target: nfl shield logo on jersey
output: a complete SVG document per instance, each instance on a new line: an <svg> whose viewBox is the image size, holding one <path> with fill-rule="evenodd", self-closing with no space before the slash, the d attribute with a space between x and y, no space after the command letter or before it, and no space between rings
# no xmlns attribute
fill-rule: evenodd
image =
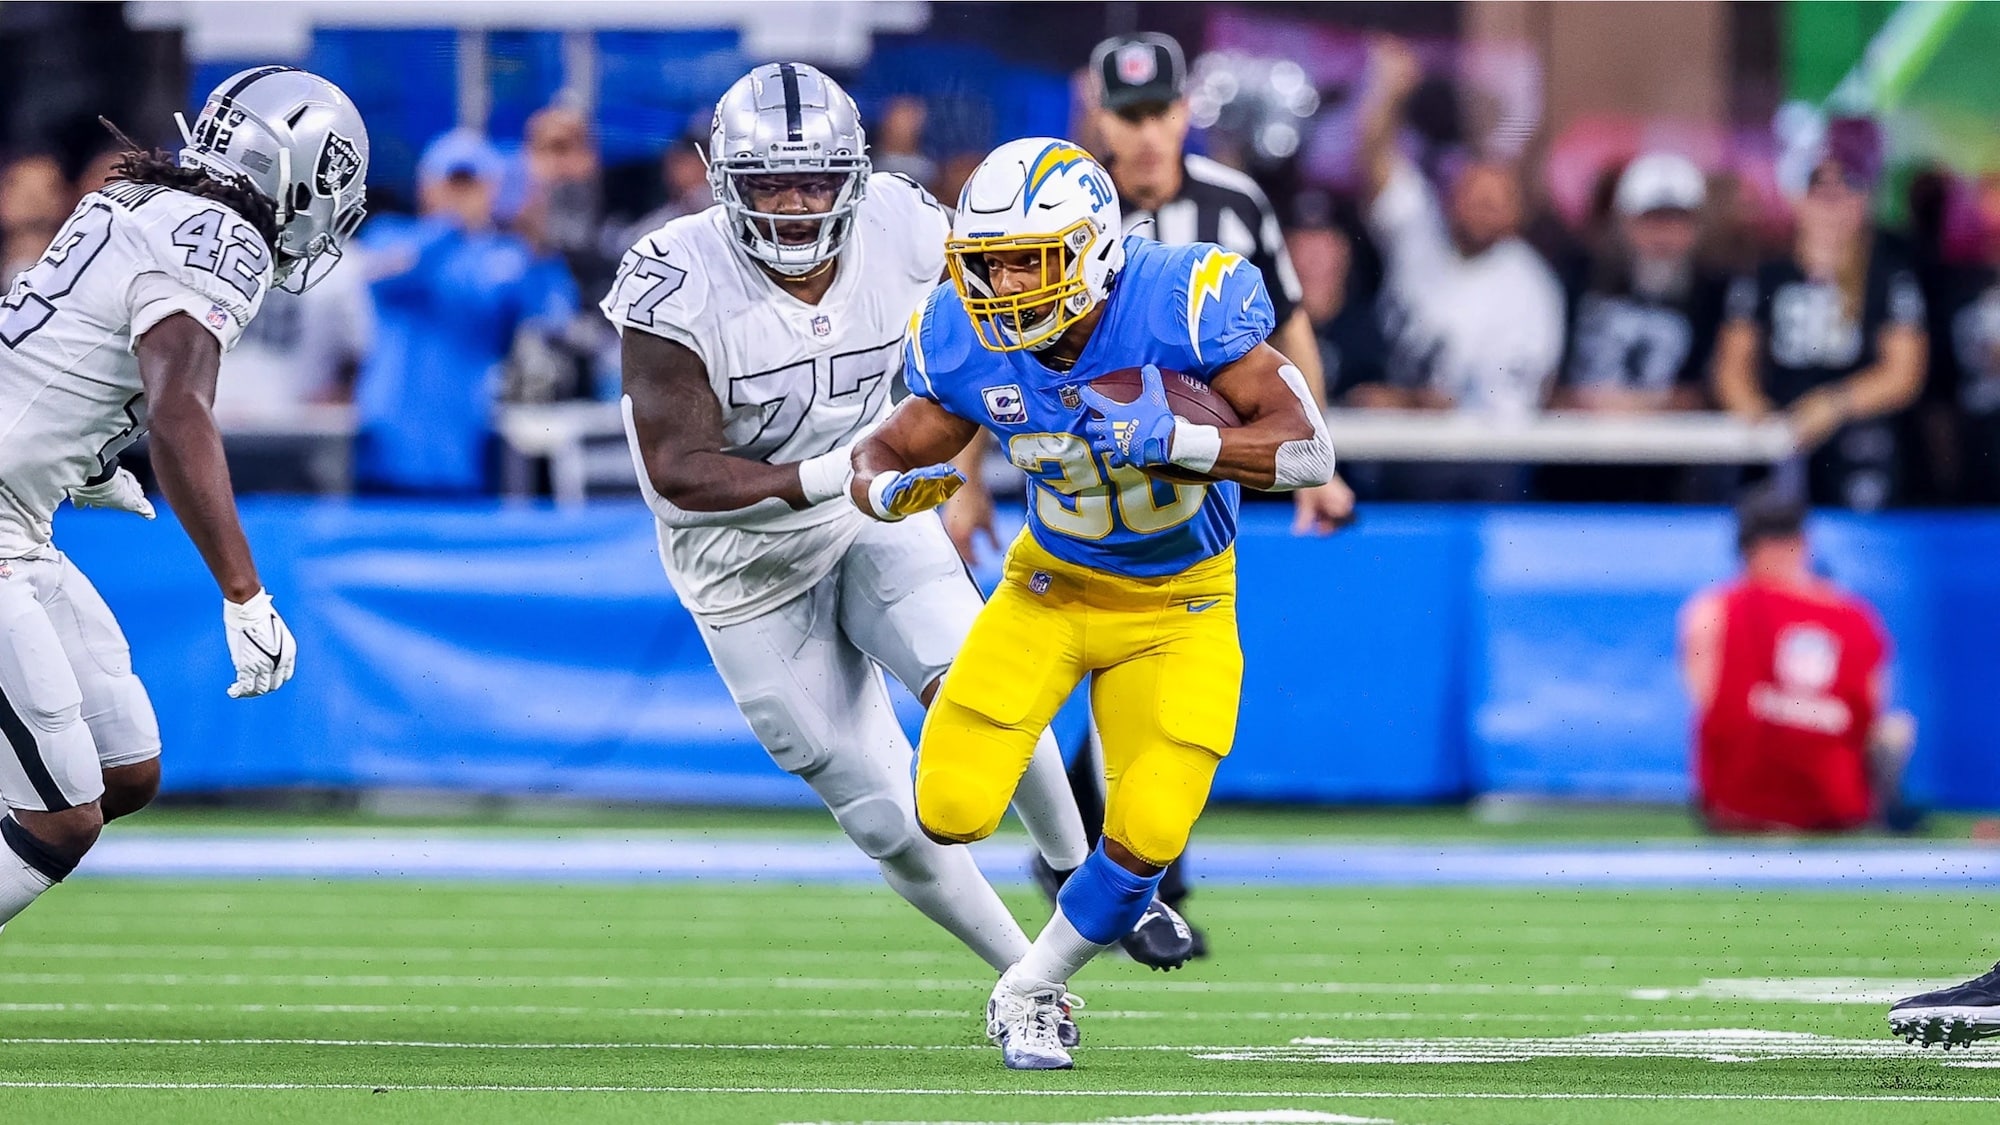
<svg viewBox="0 0 2000 1125"><path fill-rule="evenodd" d="M1052 586L1052 576L1046 571L1035 571L1031 576L1029 587L1031 592L1036 595L1045 595Z"/></svg>
<svg viewBox="0 0 2000 1125"><path fill-rule="evenodd" d="M811 322L812 331L816 337L824 338L830 335L832 328L829 316L822 314L814 317Z"/></svg>
<svg viewBox="0 0 2000 1125"><path fill-rule="evenodd" d="M994 422L1002 424L1018 424L1027 421L1027 411L1020 387L1014 384L984 388L982 394L985 405Z"/></svg>
<svg viewBox="0 0 2000 1125"><path fill-rule="evenodd" d="M1077 385L1072 384L1059 387L1059 397L1064 407L1072 410L1081 409L1080 391Z"/></svg>
<svg viewBox="0 0 2000 1125"><path fill-rule="evenodd" d="M226 328L230 320L230 314L221 305L212 305L203 318L211 328L219 330Z"/></svg>

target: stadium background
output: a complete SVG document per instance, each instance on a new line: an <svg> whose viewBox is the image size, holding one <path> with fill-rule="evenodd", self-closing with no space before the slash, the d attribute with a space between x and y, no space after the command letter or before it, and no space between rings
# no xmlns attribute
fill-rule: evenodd
<svg viewBox="0 0 2000 1125"><path fill-rule="evenodd" d="M349 277L364 277L417 199L418 161L439 134L463 126L499 146L497 210L544 262L560 236L577 315L518 317L484 354L453 359L494 455L470 485L385 489L358 448L374 380L397 377L393 329L346 353L297 330L302 307L266 307L268 358L325 366L321 382L223 411L251 544L302 649L297 678L270 698L230 702L213 585L172 519L64 510L56 535L118 612L163 722L167 796L109 829L82 869L0 935L0 1118L106 1121L1170 1122L1474 1124L1988 1122L2000 1097L1986 1053L1919 1053L1883 1034L1887 1003L1973 972L1993 952L2000 739L1992 719L2000 513L1931 459L1939 431L1977 436L1982 416L1943 364L1902 418L1913 486L1884 511L1819 511L1812 535L1826 571L1875 602L1896 639L1895 696L1919 721L1911 793L1939 813L1915 839L1706 839L1686 809L1688 708L1673 661L1673 616L1687 595L1733 571L1729 510L1744 466L1785 458L1786 437L1709 410L1669 414L1414 414L1359 405L1381 259L1357 217L1352 108L1377 31L1407 38L1426 68L1405 139L1438 172L1471 142L1513 147L1527 176L1535 246L1572 268L1595 250L1608 174L1647 148L1686 152L1710 175L1717 253L1771 254L1785 242L1788 103L1883 120L1891 161L1876 216L1941 286L1978 258L1976 185L1996 164L1996 6L1853 3L471 3L0 4L0 267L37 254L104 152L98 113L162 144L215 80L247 63L292 60L335 78L362 104L375 147L371 210ZM601 319L588 309L593 250L675 201L685 129L753 61L813 59L855 91L882 159L939 186L1002 138L1088 130L1079 71L1099 37L1139 28L1178 35L1212 97L1194 144L1256 173L1285 220L1334 383L1333 437L1364 498L1359 524L1327 539L1293 537L1281 502L1245 512L1242 613L1249 668L1240 737L1192 845L1195 917L1216 954L1166 978L1107 957L1074 982L1089 1000L1078 1072L1055 1080L1002 1072L976 1027L991 977L910 909L749 737L666 583L608 403ZM1676 503L1425 502L1368 479L1374 463L1611 462L1644 455L1681 472ZM539 225L525 139L550 104L581 114L594 150L583 238ZM1031 931L1047 909L1024 879L1025 836L1011 827L974 854ZM416 434L450 420L422 399L389 403Z"/></svg>
<svg viewBox="0 0 2000 1125"><path fill-rule="evenodd" d="M251 62L288 58L334 78L355 97L371 125L371 209L381 216L413 207L417 156L447 129L481 131L508 157L497 207L534 239L522 134L550 104L578 109L600 154L588 206L599 262L672 190L661 159L753 59L786 54L818 60L847 81L870 121L921 106L919 130L877 128L874 140L948 196L969 159L1012 135L1088 133L1080 66L1101 34L1141 26L1182 35L1210 106L1193 142L1256 173L1286 220L1314 291L1324 288L1314 237L1330 229L1349 239L1345 307L1322 320L1325 336L1367 309L1371 248L1353 216L1353 111L1374 31L1410 36L1432 77L1410 114L1420 144L1442 155L1479 139L1520 150L1536 215L1529 232L1555 261L1590 253L1592 191L1638 150L1665 147L1692 154L1744 192L1753 233L1783 232L1785 143L1772 123L1784 104L1874 109L1888 124L1892 179L1880 195L1881 220L1911 244L1949 239L1908 215L1916 181L1967 186L1992 165L1991 114L1966 75L1997 29L1978 7L1854 3L1623 5L966 4L674 5L134 5L9 5L1 17L6 149L17 163L49 155L80 177L105 145L98 112L159 143L213 82ZM769 767L727 699L662 576L606 398L615 390L587 249L568 256L583 300L560 324L525 320L490 378L501 465L476 494L426 501L352 493L352 409L303 396L227 421L258 554L303 641L302 674L293 691L244 705L219 695L226 657L206 631L206 581L193 550L169 527L66 511L58 535L119 611L163 718L169 795L384 789L748 804L808 802L807 791ZM1666 803L1686 799L1688 709L1671 661L1677 604L1733 566L1725 517L1714 507L1460 507L1371 501L1356 529L1326 540L1290 538L1279 507L1253 507L1247 520L1244 628L1251 661L1239 751L1217 781L1221 800L1439 803L1497 793ZM2000 730L1987 719L2000 656L1988 639L2000 592L1985 567L2000 523L1946 488L1911 488L1905 510L1827 518L1817 540L1827 572L1875 601L1897 640L1896 695L1920 725L1910 793L1936 808L2000 808ZM1427 460L1481 456L1442 420L1421 420L1401 441ZM1349 477L1367 481L1368 417L1347 410L1333 429ZM1615 444L1649 420L1589 418ZM1735 468L1694 494L1727 501ZM1936 404L1932 394L1904 417L1913 433ZM361 355L361 395L382 378ZM336 496L256 496L302 486ZM1331 390L1368 360L1358 348Z"/></svg>

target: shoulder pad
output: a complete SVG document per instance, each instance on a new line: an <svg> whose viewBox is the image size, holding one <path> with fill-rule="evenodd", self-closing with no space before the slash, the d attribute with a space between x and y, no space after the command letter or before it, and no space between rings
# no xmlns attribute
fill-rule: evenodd
<svg viewBox="0 0 2000 1125"><path fill-rule="evenodd" d="M273 279L273 254L262 236L252 224L221 204L174 190L148 200L141 209L124 211L139 243L140 269L163 273L226 311L242 327L254 316Z"/></svg>
<svg viewBox="0 0 2000 1125"><path fill-rule="evenodd" d="M622 259L614 283L599 306L606 316L621 329L629 327L677 339L695 334L709 304L710 290L697 228L708 225L711 220L704 213L678 218L638 240Z"/></svg>
<svg viewBox="0 0 2000 1125"><path fill-rule="evenodd" d="M953 287L947 282L937 286L912 318L905 345L905 380L913 392L935 400L939 398L940 380L947 388L953 381L951 377L965 366L976 343L973 339L969 323Z"/></svg>
<svg viewBox="0 0 2000 1125"><path fill-rule="evenodd" d="M944 244L949 234L950 220L945 210L927 190L900 173L876 173L869 178L867 193L861 208L862 222L870 223L891 236L907 263L910 278L921 281L935 281L945 273Z"/></svg>

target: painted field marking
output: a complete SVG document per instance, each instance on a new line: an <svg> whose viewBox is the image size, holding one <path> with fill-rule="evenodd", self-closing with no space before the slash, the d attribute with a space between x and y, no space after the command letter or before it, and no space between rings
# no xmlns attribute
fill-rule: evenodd
<svg viewBox="0 0 2000 1125"><path fill-rule="evenodd" d="M1532 1092L1304 1091L1117 1090L877 1088L835 1087L732 1087L652 1085L577 1085L147 1082L75 1082L0 1080L0 1089L311 1091L328 1090L500 1093L588 1093L802 1095L814 1096L1195 1098L1225 1100L1351 1100L1642 1101L1933 1104L2000 1104L2000 1096L1960 1095L1725 1094L1681 1093Z"/></svg>
<svg viewBox="0 0 2000 1125"><path fill-rule="evenodd" d="M111 973L107 974L13 972L0 974L0 985L71 985L112 984L169 987L255 986L364 988L425 987L473 988L740 989L750 988L813 991L867 991L968 992L984 988L969 981L926 978L724 977L676 976L517 976L348 974L146 973ZM1092 981L1092 991L1293 995L1473 996L1604 996L1630 998L1630 988L1606 985L1347 982L1158 981L1135 979Z"/></svg>
<svg viewBox="0 0 2000 1125"><path fill-rule="evenodd" d="M1057 1122L921 1121L791 1122L784 1125L1395 1125L1390 1119L1329 1113L1318 1111L1271 1108L1263 1110L1227 1111L1181 1114L1155 1114L1098 1118L1085 1122Z"/></svg>
<svg viewBox="0 0 2000 1125"><path fill-rule="evenodd" d="M1689 1000L1875 1005L1886 1005L1952 983L1949 979L1848 977L1803 977L1799 978L1744 978L1706 979L1694 987L1666 988L1639 988L1626 990L1628 999L1643 1001Z"/></svg>
<svg viewBox="0 0 2000 1125"><path fill-rule="evenodd" d="M1145 1113L1136 1117L1097 1117L1091 1121L788 1121L787 1125L1397 1125L1387 1117L1355 1117L1349 1113L1321 1113L1316 1109L1219 1109L1210 1113Z"/></svg>
<svg viewBox="0 0 2000 1125"><path fill-rule="evenodd" d="M1294 1038L1288 1046L1258 1048L1237 1052L1210 1052L1194 1049L1197 1058L1214 1061L1350 1064L1415 1064L1426 1065L1515 1062L1562 1058L1615 1059L1676 1059L1722 1063L1739 1063L1778 1059L1817 1059L1846 1060L1923 1057L1894 1039L1844 1039L1802 1032L1708 1028L1668 1031L1600 1032L1560 1038L1482 1037L1342 1039L1314 1037Z"/></svg>
<svg viewBox="0 0 2000 1125"><path fill-rule="evenodd" d="M972 1009L600 1007L577 1005L504 1005L303 1003L197 1004L127 1002L0 1002L0 1012L122 1014L212 1013L289 1015L372 1014L493 1015L744 1019L749 1018L967 1020L979 1018ZM1579 1013L1573 1014L1489 1012L1416 1013L1400 1011L1285 1011L1233 1011L1226 1016L1229 1021L1304 1023L1320 1022L1559 1023L1668 1023L1671 1019L1634 1013ZM1112 1009L1097 1004L1090 1009L1088 1022L1119 1021L1212 1022L1220 1017L1208 1012Z"/></svg>

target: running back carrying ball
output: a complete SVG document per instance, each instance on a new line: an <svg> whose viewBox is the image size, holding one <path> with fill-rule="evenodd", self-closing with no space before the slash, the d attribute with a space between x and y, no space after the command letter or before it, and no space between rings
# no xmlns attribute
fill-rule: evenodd
<svg viewBox="0 0 2000 1125"><path fill-rule="evenodd" d="M1176 371L1162 370L1160 375L1172 413L1191 422L1223 428L1235 428L1241 420L1229 402L1198 379ZM1090 385L1095 391L1122 402L1131 402L1141 394L1143 383L1141 368L1131 367L1113 371L1092 381ZM1163 465L1146 468L1145 472L1155 477L1182 483L1215 483L1218 478L1178 466Z"/></svg>

